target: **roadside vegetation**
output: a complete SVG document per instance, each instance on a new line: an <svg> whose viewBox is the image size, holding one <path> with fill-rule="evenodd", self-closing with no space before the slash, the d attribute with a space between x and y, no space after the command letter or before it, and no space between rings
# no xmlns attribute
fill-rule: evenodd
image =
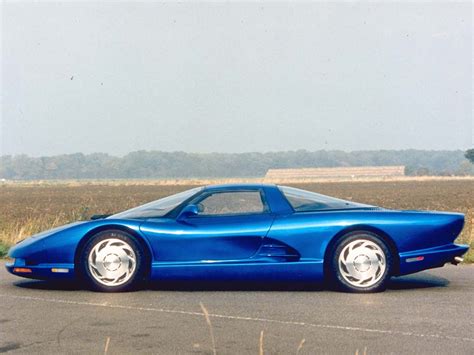
<svg viewBox="0 0 474 355"><path fill-rule="evenodd" d="M2 258L6 257L8 252L9 246L2 241L0 241L0 258Z"/></svg>
<svg viewBox="0 0 474 355"><path fill-rule="evenodd" d="M5 257L8 247L19 241L38 232L77 220L87 220L94 214L106 214L120 211L193 187L189 185L128 185L125 180L123 185L117 184L78 184L73 185L61 184L5 184L0 186L0 257ZM345 199L396 209L413 209L463 212L466 216L466 223L458 242L471 245L471 249L465 258L466 262L474 262L474 180L447 180L443 181L403 181L381 182L348 182L330 183L288 184L298 187Z"/></svg>
<svg viewBox="0 0 474 355"><path fill-rule="evenodd" d="M297 150L293 151L258 153L209 153L205 154L178 152L144 151L132 152L122 157L118 157L103 153L84 154L80 153L43 157L30 157L26 155L0 156L0 179L13 180L48 179L143 179L222 178L263 177L269 169L321 167L337 167L399 165L405 166L405 174L409 176L424 176L428 175L447 176L455 175L460 176L474 175L474 165L469 162L472 157L472 151L464 152L460 150L450 151L406 150L358 151L348 152L333 150L328 151L324 150L316 151Z"/></svg>

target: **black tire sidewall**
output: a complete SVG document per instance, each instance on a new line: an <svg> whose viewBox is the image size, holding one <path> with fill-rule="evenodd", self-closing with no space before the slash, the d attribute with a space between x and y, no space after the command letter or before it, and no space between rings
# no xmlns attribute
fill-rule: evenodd
<svg viewBox="0 0 474 355"><path fill-rule="evenodd" d="M80 275L87 287L95 291L106 292L120 292L129 291L137 288L140 282L143 279L145 263L145 255L142 247L131 234L121 230L110 229L101 231L91 237L85 245L80 255L79 263ZM89 269L88 262L88 258L91 251L97 243L110 238L122 240L131 246L135 253L137 264L133 275L126 283L116 286L107 286L100 283L93 277Z"/></svg>
<svg viewBox="0 0 474 355"><path fill-rule="evenodd" d="M343 236L336 245L331 257L330 269L331 275L331 280L333 284L337 289L345 292L360 293L365 293L380 292L385 290L392 271L393 259L391 251L381 237L374 233L365 231L354 231ZM385 255L386 267L384 274L376 284L368 287L355 287L345 280L340 271L338 263L339 256L344 247L355 240L368 240L376 243L381 248Z"/></svg>

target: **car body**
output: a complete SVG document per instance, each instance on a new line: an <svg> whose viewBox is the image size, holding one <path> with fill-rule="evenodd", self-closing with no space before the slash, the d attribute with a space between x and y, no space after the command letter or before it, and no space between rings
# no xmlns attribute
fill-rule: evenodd
<svg viewBox="0 0 474 355"><path fill-rule="evenodd" d="M154 280L235 280L296 281L313 282L322 281L327 275L335 248L350 234L364 233L373 236L382 243L388 258L383 263L390 263L390 272L386 277L404 275L454 262L468 250L468 246L453 243L464 226L464 215L459 213L391 210L337 199L292 188L267 184L235 184L208 186L194 189L114 215L94 220L76 222L35 235L15 245L8 253L13 262L6 265L9 272L19 276L40 279L75 279L80 276L79 266L85 246L98 233L109 230L122 231L132 238L143 252L143 278ZM359 256L351 262L361 270L364 260ZM373 253L370 245L363 256Z"/></svg>

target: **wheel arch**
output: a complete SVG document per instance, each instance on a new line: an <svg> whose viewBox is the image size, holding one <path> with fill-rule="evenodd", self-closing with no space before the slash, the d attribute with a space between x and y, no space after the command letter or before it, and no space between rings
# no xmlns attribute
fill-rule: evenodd
<svg viewBox="0 0 474 355"><path fill-rule="evenodd" d="M337 245L344 237L350 233L355 232L369 232L374 234L381 238L382 240L387 246L392 254L393 265L392 266L392 275L397 275L399 272L399 268L400 262L399 258L398 249L395 243L391 237L387 233L380 229L372 226L366 225L355 225L345 228L332 237L326 248L324 255L324 276L327 277L329 276L329 267L331 260L331 255L334 251Z"/></svg>
<svg viewBox="0 0 474 355"><path fill-rule="evenodd" d="M81 254L85 247L88 241L92 238L97 234L103 231L110 230L117 230L122 231L132 236L140 245L145 253L146 261L145 269L144 278L148 278L151 270L152 256L151 249L147 241L138 233L134 230L125 226L118 224L110 224L106 225L102 225L92 229L85 234L81 239L78 244L75 251L74 260L75 273L80 273L80 269L79 265L80 259Z"/></svg>

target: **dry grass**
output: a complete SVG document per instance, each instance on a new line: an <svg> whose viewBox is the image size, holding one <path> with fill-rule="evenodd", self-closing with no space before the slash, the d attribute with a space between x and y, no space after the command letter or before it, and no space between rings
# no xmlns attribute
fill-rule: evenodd
<svg viewBox="0 0 474 355"><path fill-rule="evenodd" d="M88 185L71 186L65 185L5 185L0 187L0 243L11 245L31 235L47 229L74 221L88 219L94 214L107 214L127 209L192 187L193 186L162 186L158 188L149 186L122 186Z"/></svg>
<svg viewBox="0 0 474 355"><path fill-rule="evenodd" d="M41 231L76 220L87 219L94 214L105 214L119 211L196 186L197 185L154 185L122 184L101 182L101 184L85 183L71 184L67 183L55 184L15 184L11 183L0 185L0 257L7 247L26 237ZM451 211L466 213L466 225L457 242L471 244L471 250L466 257L467 261L474 262L474 191L474 180L470 179L458 180L395 181L375 182L355 182L288 184L337 197L395 209L413 209Z"/></svg>
<svg viewBox="0 0 474 355"><path fill-rule="evenodd" d="M104 349L104 355L107 355L108 353L109 346L110 342L110 337L107 337Z"/></svg>
<svg viewBox="0 0 474 355"><path fill-rule="evenodd" d="M300 354L301 351L305 342L305 338L303 338L300 342L297 348L296 353L297 355Z"/></svg>
<svg viewBox="0 0 474 355"><path fill-rule="evenodd" d="M209 329L212 347L212 351L213 355L217 355L215 339L212 324L209 315L209 313L205 306L204 306L202 302L200 302L200 306L202 311L204 315Z"/></svg>

